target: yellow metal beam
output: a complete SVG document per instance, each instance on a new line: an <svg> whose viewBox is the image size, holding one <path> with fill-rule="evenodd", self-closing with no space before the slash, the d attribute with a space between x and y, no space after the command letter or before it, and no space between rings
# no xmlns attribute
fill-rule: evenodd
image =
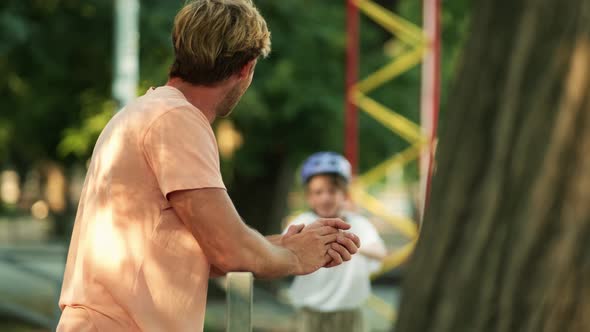
<svg viewBox="0 0 590 332"><path fill-rule="evenodd" d="M416 241L418 240L414 240L397 250L393 252L387 257L385 258L383 262L380 270L372 274L372 280L395 268L406 262L409 257L415 249Z"/></svg>
<svg viewBox="0 0 590 332"><path fill-rule="evenodd" d="M417 27L412 23L404 19L370 0L354 0L355 3L365 14L401 40L411 45L417 45L415 44L425 43L426 39L421 29Z"/></svg>
<svg viewBox="0 0 590 332"><path fill-rule="evenodd" d="M352 102L362 110L396 134L410 143L409 147L378 165L360 177L355 184L352 191L353 197L360 205L371 213L388 222L411 240L408 244L390 254L383 262L381 269L371 277L376 277L398 266L407 260L413 251L419 234L416 223L408 218L393 215L380 201L368 193L366 188L384 178L389 171L400 166L400 168L419 157L423 145L426 141L418 124L396 113L368 96L369 93L420 63L429 43L426 37L420 28L390 11L370 0L353 0L361 11L396 37L397 41L409 46L404 49L394 60L357 83L352 90ZM375 296L371 296L368 303L369 307L390 320L394 320L396 313L394 308L389 304Z"/></svg>
<svg viewBox="0 0 590 332"><path fill-rule="evenodd" d="M353 96L355 102L361 109L388 128L406 140L411 143L418 141L420 143L423 139L420 127L412 121L394 112L385 106L368 97L360 92L357 91Z"/></svg>
<svg viewBox="0 0 590 332"><path fill-rule="evenodd" d="M365 94L369 92L400 75L402 73L412 68L421 62L425 48L421 46L410 50L404 51L403 54L397 57L387 65L378 70L364 79L355 86L357 90Z"/></svg>
<svg viewBox="0 0 590 332"><path fill-rule="evenodd" d="M355 187L353 191L354 200L358 202L361 206L373 214L379 217L400 231L404 235L413 240L418 234L418 230L415 222L408 218L401 216L393 216L380 201L359 187Z"/></svg>
<svg viewBox="0 0 590 332"><path fill-rule="evenodd" d="M393 306L374 294L372 294L368 299L366 305L371 309L389 322L393 322L397 317L397 311Z"/></svg>
<svg viewBox="0 0 590 332"><path fill-rule="evenodd" d="M367 186L375 183L386 176L387 173L394 169L402 167L414 160L420 155L423 144L421 143L417 143L396 154L391 157L370 170L358 178L359 185L363 186Z"/></svg>

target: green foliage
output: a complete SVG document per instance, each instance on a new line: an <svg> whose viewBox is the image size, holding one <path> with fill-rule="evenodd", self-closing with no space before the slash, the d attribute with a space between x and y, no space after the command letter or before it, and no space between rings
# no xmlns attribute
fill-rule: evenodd
<svg viewBox="0 0 590 332"><path fill-rule="evenodd" d="M63 158L72 155L82 159L88 157L94 144L100 133L111 118L116 108L115 102L111 100L105 100L105 97L95 95L91 93L84 93L80 96L82 101L81 106L82 120L81 125L63 129L63 138L57 147L58 152L58 156Z"/></svg>
<svg viewBox="0 0 590 332"><path fill-rule="evenodd" d="M30 163L47 158L67 163L88 158L98 134L115 109L110 94L112 75L112 2L99 0L6 0L1 3L0 26L0 64L2 107L0 114L0 159L20 163ZM257 0L257 5L267 20L273 35L273 51L269 58L258 63L254 82L233 114L236 127L244 136L244 144L231 161L223 161L229 177L260 177L276 166L278 160L286 158L289 165L297 166L306 155L319 150L343 151L343 132L345 35L345 7L343 2L302 0L294 1ZM173 17L183 1L141 0L140 73L140 95L149 87L165 83L167 70L172 60L170 33ZM365 170L408 145L375 121L360 113L361 170ZM372 94L374 98L416 121L419 113L420 69L415 68ZM444 3L443 21L444 25L443 87L445 92L466 26L466 1ZM361 77L390 61L382 49L391 36L364 17L362 21ZM401 14L415 22L420 22L421 10L419 1L407 0L397 2Z"/></svg>
<svg viewBox="0 0 590 332"><path fill-rule="evenodd" d="M266 17L273 36L273 50L271 56L258 64L255 78L250 90L236 110L234 116L237 128L244 133L245 145L238 151L234 165L239 165L238 172L246 176L262 176L270 165L267 155L286 156L294 164L298 163L306 154L316 150L327 149L341 150L344 68L344 48L345 44L343 12L336 3L307 1L287 2L269 0L257 2L262 14Z"/></svg>
<svg viewBox="0 0 590 332"><path fill-rule="evenodd" d="M292 165L298 165L308 154L321 150L342 151L344 136L343 127L344 113L344 72L346 37L345 32L345 6L339 2L301 1L293 2L259 1L258 5L267 19L273 34L273 52L270 58L259 63L254 82L234 115L237 126L245 135L246 143L236 156L237 172L247 176L262 176L268 169L268 155L286 155ZM374 121L361 114L360 131L361 135L361 168L366 169L400 148L403 143ZM382 51L386 34L363 19L361 62L361 76L388 62ZM396 96L405 92L390 93L393 89L376 95L387 104L393 102ZM418 91L415 83L414 92Z"/></svg>
<svg viewBox="0 0 590 332"><path fill-rule="evenodd" d="M106 101L109 91L111 48L110 36L112 23L110 3L98 0L80 1L28 1L10 0L2 2L0 22L2 36L0 43L0 75L6 79L0 80L0 94L2 98L2 110L0 114L0 139L3 147L0 151L0 160L25 165L33 163L41 159L63 159L58 154L57 146L62 141L65 129L77 127L93 114L82 112L85 94L94 94Z"/></svg>

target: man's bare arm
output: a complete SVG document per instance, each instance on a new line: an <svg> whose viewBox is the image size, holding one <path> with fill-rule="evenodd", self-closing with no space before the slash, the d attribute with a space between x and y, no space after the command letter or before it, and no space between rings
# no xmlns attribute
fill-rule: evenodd
<svg viewBox="0 0 590 332"><path fill-rule="evenodd" d="M280 241L282 237L282 235L280 234L277 234L273 235L269 235L264 237L271 243L275 245L280 245Z"/></svg>
<svg viewBox="0 0 590 332"><path fill-rule="evenodd" d="M168 196L171 204L180 218L187 226L198 241L205 254L213 266L222 272L237 271L250 271L260 278L271 278L294 274L304 274L312 272L323 266L335 256L336 250L331 248L331 243L335 241L341 242L352 253L356 252L357 245L353 244L350 237L346 238L338 230L350 227L345 223L336 219L327 221L323 224L300 233L290 236L288 241L283 241L282 245L277 245L272 243L243 223L225 190L212 188L208 189L189 190L173 192ZM273 242L282 241L278 238L274 238Z"/></svg>

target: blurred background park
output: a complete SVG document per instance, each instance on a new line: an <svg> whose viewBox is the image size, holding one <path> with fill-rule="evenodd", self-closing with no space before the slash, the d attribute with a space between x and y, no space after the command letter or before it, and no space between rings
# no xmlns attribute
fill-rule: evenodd
<svg viewBox="0 0 590 332"><path fill-rule="evenodd" d="M115 0L4 0L0 5L0 276L0 331L44 331L56 321L58 295L67 247L87 164L97 136L121 104L114 93L117 30ZM271 57L259 63L253 83L230 118L217 121L214 126L219 144L223 177L237 209L248 223L264 234L278 233L289 216L305 207L301 185L297 180L297 172L303 159L313 152L328 150L345 153L345 121L347 22L347 1L294 0L290 1L256 0L256 4L267 21L273 36ZM396 125L369 112L358 111L358 174L377 171L359 190L357 207L373 221L393 254L404 248L374 280L375 297L366 310L375 331L389 330L397 306L398 282L403 275L403 261L413 244L416 226L421 214L420 165L408 135L396 135ZM170 36L173 17L184 1L178 0L138 0L138 77L135 95L143 94L149 87L163 85L173 57ZM421 49L404 69L365 94L420 128L423 84L423 69L419 61L427 54ZM368 77L394 60L406 56L417 47L391 31L367 12L361 12L360 18L358 78ZM467 0L445 1L440 10L440 75L434 84L440 86L440 104L444 106L468 28L470 9ZM256 282L254 318L255 331L290 331L293 311L284 299L283 290L288 280L275 282ZM419 30L423 27L424 7L421 0L375 0L380 12L394 13L401 23ZM222 331L224 322L223 291L212 282L205 331ZM410 153L381 167L375 168L403 152ZM425 39L417 44L424 49L431 46ZM443 106L439 118L446 117Z"/></svg>

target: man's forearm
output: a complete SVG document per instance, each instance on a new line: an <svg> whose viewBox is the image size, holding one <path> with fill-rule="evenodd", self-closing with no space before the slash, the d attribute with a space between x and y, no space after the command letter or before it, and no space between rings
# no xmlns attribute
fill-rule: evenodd
<svg viewBox="0 0 590 332"><path fill-rule="evenodd" d="M234 207L226 191L216 188L208 189L190 190L173 192L168 199L181 220L187 225L211 264L219 270L220 274L236 271L249 271L261 278L280 277L290 274L297 270L298 261L296 256L287 249L274 245L259 233L249 227L242 221ZM204 221L215 220L217 222L199 222ZM276 241L276 237L271 240Z"/></svg>
<svg viewBox="0 0 590 332"><path fill-rule="evenodd" d="M186 225L197 241L208 260L221 274L232 271L251 271L259 278L274 278L294 274L310 273L325 265L330 257L338 259L338 249L347 257L356 252L360 244L358 238L352 234L342 235L339 230L348 230L351 226L339 219L326 219L319 221L308 227L301 225L292 225L284 236L277 235L266 238L246 225L241 219L225 190L218 188L197 189L174 191L167 197L179 218ZM343 243L333 244L336 248L326 246L337 241Z"/></svg>
<svg viewBox="0 0 590 332"><path fill-rule="evenodd" d="M245 246L250 249L242 253L242 257L245 261L244 263L251 268L248 269L258 278L266 279L283 277L294 273L296 268L297 260L296 256L290 251L280 245L281 235L273 235L264 237L259 233L253 229L249 229L247 242L252 241L252 246Z"/></svg>
<svg viewBox="0 0 590 332"><path fill-rule="evenodd" d="M286 276L291 273L292 267L287 265L290 265L289 261L293 257L286 257L282 248L273 248L279 246L282 236L283 235L278 234L263 237L273 246L267 248L268 253L259 255L251 253L244 255L243 260L245 264L243 269L253 273L258 278L269 278ZM212 265L211 276L212 278L225 275L228 271L224 271ZM279 260L279 266L272 261ZM254 236L258 236L258 232L254 231ZM273 258L272 256L277 256L278 253L278 257Z"/></svg>

